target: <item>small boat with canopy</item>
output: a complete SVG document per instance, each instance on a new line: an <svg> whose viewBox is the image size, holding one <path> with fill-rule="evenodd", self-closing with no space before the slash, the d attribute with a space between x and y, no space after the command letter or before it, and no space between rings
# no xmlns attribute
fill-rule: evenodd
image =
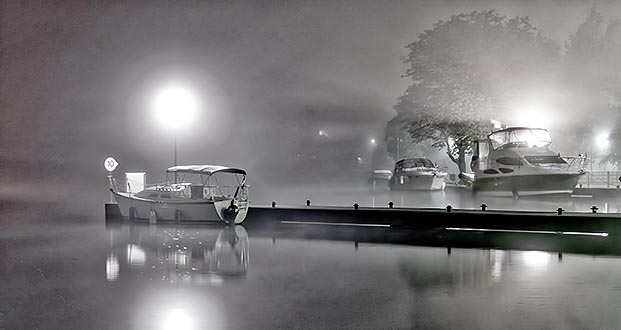
<svg viewBox="0 0 621 330"><path fill-rule="evenodd" d="M111 191L117 202L122 216L131 220L138 219L148 220L157 222L198 223L214 221L218 222L222 221L228 224L239 224L245 219L248 208L248 187L246 183L246 171L239 168L211 165L186 165L169 167L166 171L167 182L153 185L135 193L131 191L131 182L124 185L120 184L115 178L110 178ZM122 186L127 187L121 191Z"/></svg>

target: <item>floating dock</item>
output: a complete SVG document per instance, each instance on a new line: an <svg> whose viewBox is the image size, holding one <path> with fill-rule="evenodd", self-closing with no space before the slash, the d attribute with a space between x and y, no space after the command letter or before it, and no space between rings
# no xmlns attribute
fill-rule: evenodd
<svg viewBox="0 0 621 330"><path fill-rule="evenodd" d="M302 225L405 229L423 230L438 229L447 229L457 231L501 231L545 232L571 235L575 233L582 233L590 235L598 235L621 234L621 213L567 212L561 209L548 212L454 209L448 206L444 209L430 208L350 207L323 206L250 206L244 225L248 228L270 228L283 225ZM110 203L106 203L106 221L121 221L118 210Z"/></svg>
<svg viewBox="0 0 621 330"><path fill-rule="evenodd" d="M306 225L345 226L425 230L441 228L459 231L477 230L498 231L522 231L526 233L530 231L571 234L575 232L606 235L612 233L621 233L621 214L604 213L568 212L561 210L553 212L508 211L490 210L453 209L448 205L446 209L430 208L411 208L323 207L315 206L303 207L279 206L275 207L263 206L252 206L244 223L246 227L283 225Z"/></svg>

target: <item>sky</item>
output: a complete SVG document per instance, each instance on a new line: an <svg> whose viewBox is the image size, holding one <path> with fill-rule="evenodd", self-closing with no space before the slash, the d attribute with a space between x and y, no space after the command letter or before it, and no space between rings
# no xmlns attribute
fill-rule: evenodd
<svg viewBox="0 0 621 330"><path fill-rule="evenodd" d="M53 1L8 1L0 3L0 176L7 178L47 176L51 173L84 176L105 176L101 162L109 155L116 157L123 171L163 171L172 161L172 137L153 121L150 103L159 88L171 82L181 82L199 94L201 113L191 126L177 136L180 163L216 163L244 167L264 173L286 169L290 158L307 150L320 129L327 131L331 139L349 143L356 152L366 153L371 137L383 142L383 126L395 114L391 106L408 85L408 79L400 77L407 69L402 60L407 54L405 46L436 21L461 13L493 9L505 16L527 16L546 36L563 44L585 18L593 4L609 18L621 18L621 5L613 1L447 1Z"/></svg>

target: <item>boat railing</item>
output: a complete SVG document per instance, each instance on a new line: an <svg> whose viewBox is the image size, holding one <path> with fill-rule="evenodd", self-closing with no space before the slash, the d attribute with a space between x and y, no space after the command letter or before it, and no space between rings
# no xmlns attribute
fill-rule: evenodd
<svg viewBox="0 0 621 330"><path fill-rule="evenodd" d="M129 179L125 178L126 179L121 179L113 177L109 177L110 184L110 188L111 188L116 192L120 192L134 194L139 192L145 187L144 183ZM158 185L163 185L162 183ZM149 185L152 186L154 185Z"/></svg>
<svg viewBox="0 0 621 330"><path fill-rule="evenodd" d="M249 186L244 184L243 188L240 186L232 186L210 185L205 185L203 188L203 194L205 198L220 197L227 197L229 198L234 196L237 191L237 197L243 200L248 200L248 194Z"/></svg>
<svg viewBox="0 0 621 330"><path fill-rule="evenodd" d="M580 179L578 183L578 188L621 188L621 171L587 171Z"/></svg>
<svg viewBox="0 0 621 330"><path fill-rule="evenodd" d="M206 200L215 197L224 197L229 198L234 196L239 186L209 185L205 185L203 188L203 195ZM140 192L141 189L131 188L141 186L141 183L132 180L109 177L110 187L116 192L134 194ZM164 190L169 189L178 191L182 193L187 193L190 197L190 183L180 183L179 185L184 187L177 189L171 189L171 183L155 183L153 184L147 184L143 187L154 187L158 190ZM243 187L239 187L238 196L241 200L248 200L249 185L244 185Z"/></svg>
<svg viewBox="0 0 621 330"><path fill-rule="evenodd" d="M584 156L580 155L578 156L562 156L562 160L563 158L567 163L566 170L583 170L586 168L586 164L587 158Z"/></svg>

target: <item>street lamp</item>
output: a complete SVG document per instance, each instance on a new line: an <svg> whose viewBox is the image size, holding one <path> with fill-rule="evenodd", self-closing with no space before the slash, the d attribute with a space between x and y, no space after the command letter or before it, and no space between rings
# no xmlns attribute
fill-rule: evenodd
<svg viewBox="0 0 621 330"><path fill-rule="evenodd" d="M600 132L596 137L596 145L602 150L606 150L609 145L610 141L609 140L609 134L604 132Z"/></svg>
<svg viewBox="0 0 621 330"><path fill-rule="evenodd" d="M156 120L161 127L173 134L174 144L174 166L177 166L177 134L184 128L190 125L195 118L198 111L198 101L194 94L185 86L178 84L172 84L166 86L157 92L153 100L153 110ZM175 174L175 183L178 180Z"/></svg>

